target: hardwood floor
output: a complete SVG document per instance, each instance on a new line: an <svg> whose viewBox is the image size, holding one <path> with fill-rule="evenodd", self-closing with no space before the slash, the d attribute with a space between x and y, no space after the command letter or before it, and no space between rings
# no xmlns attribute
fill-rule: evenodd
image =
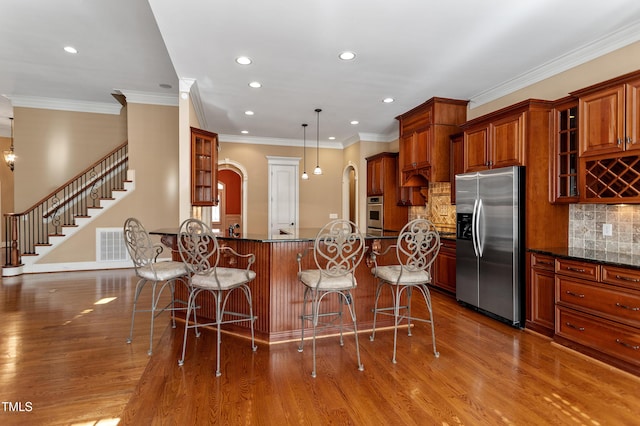
<svg viewBox="0 0 640 426"><path fill-rule="evenodd" d="M545 337L508 326L458 306L451 297L432 292L439 358L433 358L429 325L416 324L411 338L401 331L398 343L398 364L391 364L392 331L379 331L372 343L367 332L360 333L360 348L365 371L357 371L353 335L346 336L343 348L334 337L317 340L318 378L311 378L311 345L299 354L296 341L268 346L259 342L257 352L252 352L248 340L227 334L222 337L222 377L215 378L215 333L206 330L198 339L190 333L184 367L177 366L183 335L182 323L172 330L167 313L157 321L153 357L147 357L149 318L137 317L133 344L126 344L135 279L132 270L28 275L3 279L0 294L2 311L0 396L4 402L0 420L1 425L142 424L338 424L545 425L636 425L640 414L640 378L621 371L558 346ZM93 305L97 300L116 297L108 303Z"/></svg>

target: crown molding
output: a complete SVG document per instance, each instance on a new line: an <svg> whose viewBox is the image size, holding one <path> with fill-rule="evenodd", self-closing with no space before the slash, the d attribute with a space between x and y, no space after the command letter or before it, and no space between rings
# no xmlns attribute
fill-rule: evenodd
<svg viewBox="0 0 640 426"><path fill-rule="evenodd" d="M616 50L636 42L640 40L640 21L624 27L619 30L558 57L514 78L481 92L470 98L469 107L472 109L548 78Z"/></svg>
<svg viewBox="0 0 640 426"><path fill-rule="evenodd" d="M262 145L270 145L294 147L303 147L303 140L278 138L256 137L241 135L242 136L235 135L219 134L218 138L220 142L227 142ZM319 145L321 148L334 149L342 149L344 148L342 144L338 142L332 142L320 141ZM311 144L307 140L307 147L310 148L316 143Z"/></svg>
<svg viewBox="0 0 640 426"><path fill-rule="evenodd" d="M124 95L126 98L127 103L149 104L167 106L178 106L178 102L179 100L177 94L171 94L139 91L123 89L117 89L116 91Z"/></svg>
<svg viewBox="0 0 640 426"><path fill-rule="evenodd" d="M115 102L111 103L74 100L69 99L51 98L29 96L11 95L6 96L10 100L13 107L37 108L46 109L68 111L119 115L122 107L119 103Z"/></svg>

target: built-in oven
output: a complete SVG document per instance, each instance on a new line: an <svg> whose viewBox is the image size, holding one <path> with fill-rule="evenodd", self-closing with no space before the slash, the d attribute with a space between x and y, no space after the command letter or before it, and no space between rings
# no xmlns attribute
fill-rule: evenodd
<svg viewBox="0 0 640 426"><path fill-rule="evenodd" d="M383 196L371 196L367 198L367 228L370 228L382 230L383 228Z"/></svg>

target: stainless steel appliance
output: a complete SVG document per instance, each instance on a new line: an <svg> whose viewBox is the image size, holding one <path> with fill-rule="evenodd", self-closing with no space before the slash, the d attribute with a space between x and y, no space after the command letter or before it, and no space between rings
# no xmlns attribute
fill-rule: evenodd
<svg viewBox="0 0 640 426"><path fill-rule="evenodd" d="M524 326L524 193L524 167L508 167L491 170L456 175L456 207L457 217L456 240L456 298L461 303L516 326Z"/></svg>
<svg viewBox="0 0 640 426"><path fill-rule="evenodd" d="M367 233L374 235L382 235L383 225L383 211L384 213L383 205L383 196L371 196L367 198Z"/></svg>

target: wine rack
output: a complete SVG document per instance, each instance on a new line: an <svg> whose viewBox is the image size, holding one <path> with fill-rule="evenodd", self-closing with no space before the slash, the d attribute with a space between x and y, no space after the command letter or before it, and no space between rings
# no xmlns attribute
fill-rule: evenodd
<svg viewBox="0 0 640 426"><path fill-rule="evenodd" d="M584 182L584 196L583 201L594 202L608 202L617 201L621 203L634 202L640 202L640 155L624 155L624 156L604 158L600 159L583 158Z"/></svg>

